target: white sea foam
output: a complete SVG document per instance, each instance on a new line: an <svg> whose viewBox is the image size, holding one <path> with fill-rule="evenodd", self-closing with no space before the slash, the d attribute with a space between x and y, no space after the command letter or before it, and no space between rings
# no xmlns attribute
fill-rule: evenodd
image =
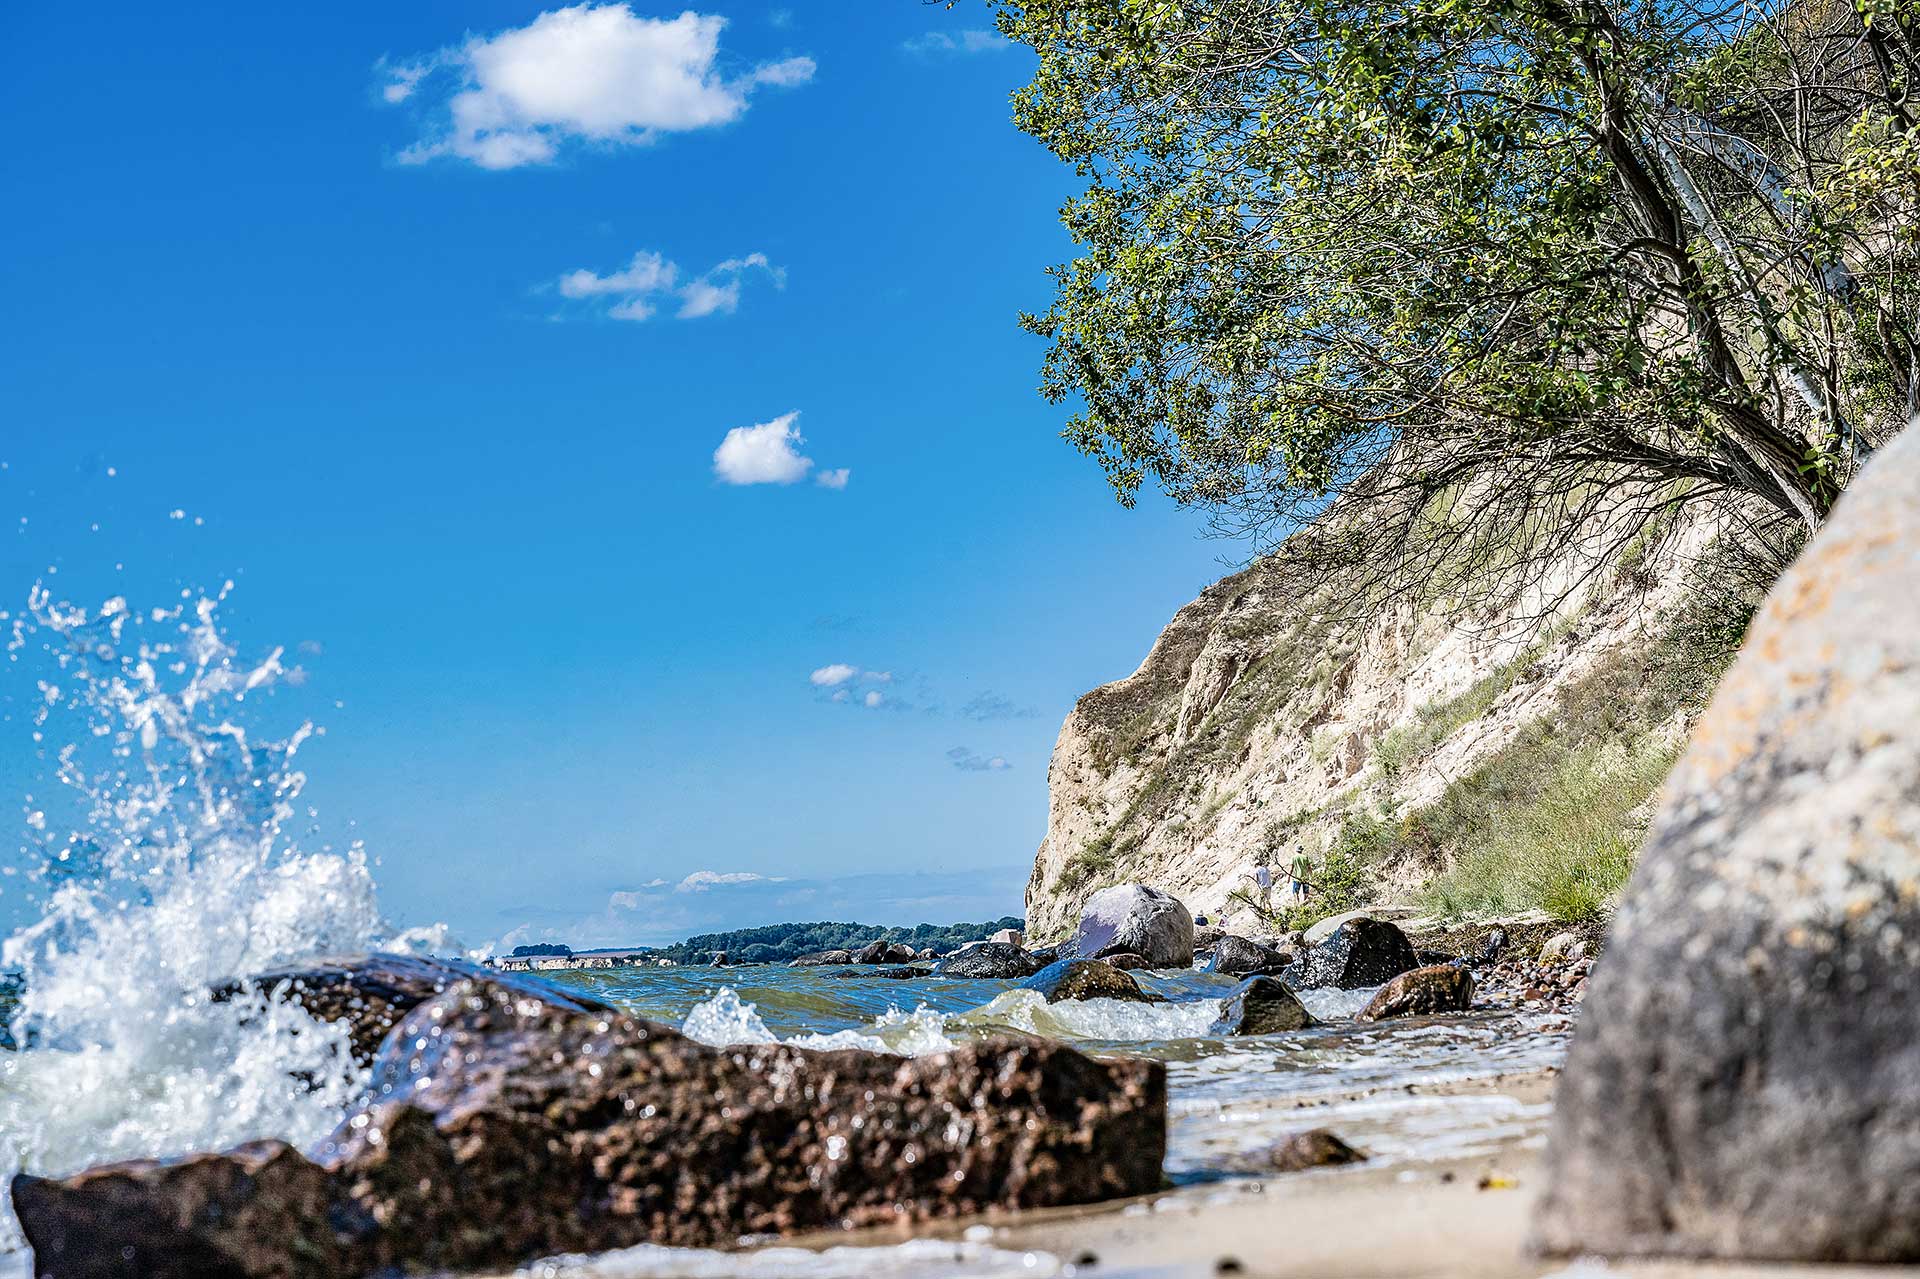
<svg viewBox="0 0 1920 1279"><path fill-rule="evenodd" d="M243 663L216 623L219 595L137 614L118 598L92 610L56 602L36 587L10 647L42 666L36 735L55 764L59 794L35 797L31 807L40 865L30 867L45 895L41 917L0 946L0 967L21 971L27 984L11 1027L24 1050L0 1055L0 1183L19 1170L59 1173L114 1159L175 1154L269 1136L307 1145L327 1134L364 1081L346 1050L346 1032L257 995L215 1003L209 992L225 979L321 953L403 946L381 921L363 853L303 852L286 831L305 780L293 761L315 730L306 723L282 738L261 737L249 724L249 702L288 677L278 649L258 663ZM11 1215L0 1215L0 1252L20 1245Z"/></svg>
<svg viewBox="0 0 1920 1279"><path fill-rule="evenodd" d="M686 1017L681 1030L692 1039L714 1046L786 1042L791 1045L816 1050L855 1049L909 1056L925 1055L950 1050L957 1044L945 1034L945 1017L924 1005L909 1013L895 1008L877 1018L869 1031L851 1030L801 1035L782 1040L761 1018L755 1005L742 1000L732 988L724 987L712 997L695 1006Z"/></svg>

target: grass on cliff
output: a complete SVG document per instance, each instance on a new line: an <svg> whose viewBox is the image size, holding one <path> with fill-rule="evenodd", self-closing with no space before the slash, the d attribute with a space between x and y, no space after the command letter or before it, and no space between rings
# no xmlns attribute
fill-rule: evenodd
<svg viewBox="0 0 1920 1279"><path fill-rule="evenodd" d="M1437 801L1402 818L1381 856L1414 856L1443 869L1426 884L1422 905L1441 915L1506 914L1537 909L1571 923L1604 916L1632 869L1652 800L1683 744L1662 727L1678 713L1690 719L1705 703L1736 649L1755 608L1757 589L1730 593L1704 590L1660 634L1623 652L1564 690L1553 712L1528 726L1514 741L1449 786Z"/></svg>

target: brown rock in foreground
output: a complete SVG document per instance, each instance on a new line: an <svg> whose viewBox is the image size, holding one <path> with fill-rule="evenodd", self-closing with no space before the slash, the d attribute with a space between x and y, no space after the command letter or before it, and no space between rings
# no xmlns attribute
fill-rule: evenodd
<svg viewBox="0 0 1920 1279"><path fill-rule="evenodd" d="M1462 965L1448 963L1427 966L1402 973L1382 986L1355 1019L1365 1022L1402 1017L1464 1011L1471 1007L1474 990L1473 976Z"/></svg>
<svg viewBox="0 0 1920 1279"><path fill-rule="evenodd" d="M58 1179L17 1176L12 1198L42 1275L58 1278L318 1279L383 1271L498 1267L557 1252L606 1250L644 1242L721 1246L742 1236L1093 1201L1158 1189L1165 1144L1165 1071L1154 1061L1097 1062L1057 1043L996 1040L917 1060L851 1051L816 1053L776 1044L710 1049L664 1027L611 1014L562 1010L483 980L460 985L415 1010L389 1040L374 1070L374 1094L394 1097L349 1118L314 1162L276 1142L165 1164L138 1161Z"/></svg>
<svg viewBox="0 0 1920 1279"><path fill-rule="evenodd" d="M1803 1261L1920 1262L1920 879L1920 433L1910 429L1871 462L1793 568L1775 586L1673 775L1591 986L1556 1102L1534 1244L1548 1253L1648 1254Z"/></svg>

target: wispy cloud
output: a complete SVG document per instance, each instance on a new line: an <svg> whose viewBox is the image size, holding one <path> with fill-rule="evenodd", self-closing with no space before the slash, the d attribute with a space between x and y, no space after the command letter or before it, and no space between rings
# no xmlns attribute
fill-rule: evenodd
<svg viewBox="0 0 1920 1279"><path fill-rule="evenodd" d="M968 29L954 33L930 32L904 42L902 47L911 54L974 54L1009 51L1020 46L992 30Z"/></svg>
<svg viewBox="0 0 1920 1279"><path fill-rule="evenodd" d="M1038 713L1033 707L1019 705L1011 700L989 690L978 694L962 706L959 713L965 718L979 722L1014 719L1031 718Z"/></svg>
<svg viewBox="0 0 1920 1279"><path fill-rule="evenodd" d="M714 472L721 481L730 485L791 484L803 479L814 466L814 460L798 452L805 441L795 424L799 415L797 410L782 415L769 422L729 430L714 454ZM845 489L847 471L842 467L840 481L826 486L835 489Z"/></svg>
<svg viewBox="0 0 1920 1279"><path fill-rule="evenodd" d="M380 63L382 100L392 105L429 98L423 136L399 154L405 164L449 157L496 170L552 162L568 144L645 145L663 135L730 124L746 111L751 95L761 86L790 87L809 81L816 68L811 58L795 57L763 63L731 76L720 71L720 38L726 19L688 11L673 19L641 18L626 4L583 4L542 13L526 26L466 39L463 43L403 61Z"/></svg>
<svg viewBox="0 0 1920 1279"><path fill-rule="evenodd" d="M983 756L964 746L957 746L946 751L946 756L957 770L973 772L1006 771L1012 767L1007 760L999 756Z"/></svg>
<svg viewBox="0 0 1920 1279"><path fill-rule="evenodd" d="M583 268L561 275L557 290L567 299L604 304L604 314L620 320L645 321L656 314L664 302L677 301L676 317L691 320L718 314L733 314L739 307L744 281L751 276L765 276L777 288L784 288L786 271L771 264L766 255L758 252L720 262L702 274L683 282L679 266L655 251L641 250L624 267L602 274Z"/></svg>

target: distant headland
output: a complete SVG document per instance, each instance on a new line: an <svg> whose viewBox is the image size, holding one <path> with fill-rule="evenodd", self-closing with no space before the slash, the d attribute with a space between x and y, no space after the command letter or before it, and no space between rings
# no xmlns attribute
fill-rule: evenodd
<svg viewBox="0 0 1920 1279"><path fill-rule="evenodd" d="M666 946L575 950L559 942L517 946L511 954L491 961L497 969L536 970L706 963L721 954L738 963L781 963L808 954L841 949L856 950L877 941L943 954L971 942L982 941L1005 929L1024 930L1024 919L1015 915L984 922L903 926L834 922L794 922L697 935Z"/></svg>

